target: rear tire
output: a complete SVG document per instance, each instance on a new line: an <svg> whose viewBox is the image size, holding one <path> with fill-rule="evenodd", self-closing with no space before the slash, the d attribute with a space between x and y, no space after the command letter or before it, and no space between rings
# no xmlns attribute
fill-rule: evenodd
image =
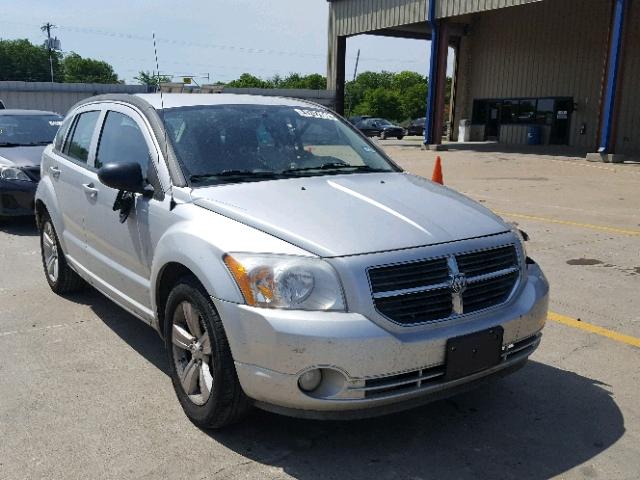
<svg viewBox="0 0 640 480"><path fill-rule="evenodd" d="M77 273L69 267L62 249L60 245L58 237L49 215L45 213L41 220L40 239L41 251L41 255L45 278L51 289L56 294L61 295L78 291L84 287L85 283Z"/></svg>
<svg viewBox="0 0 640 480"><path fill-rule="evenodd" d="M399 140L403 140L404 136L400 135L401 136L397 136L398 141Z"/></svg>
<svg viewBox="0 0 640 480"><path fill-rule="evenodd" d="M186 415L196 426L206 429L214 429L221 428L239 421L249 412L251 405L240 385L226 335L220 318L206 291L195 278L189 276L179 279L169 295L165 311L165 344L169 362L170 374L175 391Z"/></svg>

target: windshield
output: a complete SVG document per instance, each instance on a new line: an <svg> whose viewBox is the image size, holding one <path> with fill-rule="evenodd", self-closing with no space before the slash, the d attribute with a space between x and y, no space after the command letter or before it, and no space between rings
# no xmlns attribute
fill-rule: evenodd
<svg viewBox="0 0 640 480"><path fill-rule="evenodd" d="M186 176L195 187L205 184L284 178L295 176L326 175L340 173L389 172L398 170L367 142L333 114L321 108L265 105L217 105L173 108L165 110L163 115L170 140Z"/></svg>
<svg viewBox="0 0 640 480"><path fill-rule="evenodd" d="M57 115L0 115L0 146L12 146L45 145L51 143L62 121L62 117Z"/></svg>
<svg viewBox="0 0 640 480"><path fill-rule="evenodd" d="M371 122L374 122L378 124L379 125L393 125L388 120L379 118L380 119L372 119Z"/></svg>

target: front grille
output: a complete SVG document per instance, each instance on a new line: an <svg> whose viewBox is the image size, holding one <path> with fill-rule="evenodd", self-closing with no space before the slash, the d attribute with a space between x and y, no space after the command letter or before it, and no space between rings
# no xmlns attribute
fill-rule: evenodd
<svg viewBox="0 0 640 480"><path fill-rule="evenodd" d="M518 256L514 244L491 249L473 252L466 252L443 258L427 259L420 261L369 268L368 273L375 306L380 313L395 322L404 325L416 324L444 320L463 314L475 312L504 303L509 297L515 286L519 276Z"/></svg>
<svg viewBox="0 0 640 480"><path fill-rule="evenodd" d="M375 293L396 290L415 288L420 286L445 282L449 276L449 272L446 258L441 259L427 260L416 262L382 267L370 269L369 274L372 290Z"/></svg>
<svg viewBox="0 0 640 480"><path fill-rule="evenodd" d="M419 389L441 382L445 372L444 366L438 366L427 369L423 369L391 376L369 379L366 380L363 390L365 398L373 398L393 394L401 394L413 390Z"/></svg>
<svg viewBox="0 0 640 480"><path fill-rule="evenodd" d="M518 276L518 272L514 272L475 283L470 284L467 289L462 295L465 314L484 309L506 301L512 290Z"/></svg>
<svg viewBox="0 0 640 480"><path fill-rule="evenodd" d="M443 318L450 316L452 312L452 296L448 288L440 289L376 299L376 305L379 311L384 315L398 322L406 324L411 324L437 320Z"/></svg>
<svg viewBox="0 0 640 480"><path fill-rule="evenodd" d="M517 255L514 246L508 246L500 248L486 251L475 252L456 256L459 271L468 276L480 275L510 268L517 264Z"/></svg>

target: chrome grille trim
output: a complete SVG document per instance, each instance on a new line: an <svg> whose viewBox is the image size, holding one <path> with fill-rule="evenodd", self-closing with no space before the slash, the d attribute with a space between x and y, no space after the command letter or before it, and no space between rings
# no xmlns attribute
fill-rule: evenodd
<svg viewBox="0 0 640 480"><path fill-rule="evenodd" d="M434 257L410 262L368 267L367 273L375 310L385 318L402 326L412 326L449 320L466 315L496 308L508 302L520 283L522 264L519 252L515 244L507 244L479 250L454 253L440 257ZM434 294L439 290L448 290L451 300L451 309L440 307L438 317L430 306L428 295ZM395 279L400 285L406 285L408 276L412 285L410 288L392 288ZM448 272L448 280L443 280L443 264ZM427 267L431 265L437 271L431 272ZM481 291L486 282L486 292ZM419 299L420 294L424 294L425 298ZM424 275L421 282L419 275ZM410 305L415 309L410 312ZM437 283L429 283L437 279ZM393 299L399 300L394 304ZM467 301L468 308L464 309Z"/></svg>
<svg viewBox="0 0 640 480"><path fill-rule="evenodd" d="M443 282L441 283L420 287L383 292L374 293L373 296L374 299L379 299L398 296L407 295L415 293L420 293L434 290L443 289L450 287L449 282Z"/></svg>
<svg viewBox="0 0 640 480"><path fill-rule="evenodd" d="M411 376L416 377L403 380L393 381L393 380L388 383L381 383L363 387L354 387L350 388L351 391L372 392L398 387L406 385L417 384L414 386L419 387L423 381L430 380L444 375L444 369L441 367L436 367L436 369L419 370L414 372L410 372Z"/></svg>
<svg viewBox="0 0 640 480"><path fill-rule="evenodd" d="M469 284L481 282L510 274L515 273L519 271L519 267L513 267L490 273L485 274L478 276L468 277Z"/></svg>

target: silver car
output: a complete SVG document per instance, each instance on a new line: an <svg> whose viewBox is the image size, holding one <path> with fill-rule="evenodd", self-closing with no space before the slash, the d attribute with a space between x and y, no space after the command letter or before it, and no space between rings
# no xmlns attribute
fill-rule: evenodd
<svg viewBox="0 0 640 480"><path fill-rule="evenodd" d="M339 117L318 105L291 99L233 95L153 94L100 96L80 102L68 114L54 142L44 153L36 206L45 276L52 290L60 295L81 288L85 282L158 331L165 341L171 376L179 400L188 417L200 427L217 428L240 419L252 406L292 416L312 418L354 418L378 415L420 405L471 387L484 380L519 369L538 346L547 313L549 286L539 266L526 255L522 233L483 207L448 188L402 171L377 147Z"/></svg>

